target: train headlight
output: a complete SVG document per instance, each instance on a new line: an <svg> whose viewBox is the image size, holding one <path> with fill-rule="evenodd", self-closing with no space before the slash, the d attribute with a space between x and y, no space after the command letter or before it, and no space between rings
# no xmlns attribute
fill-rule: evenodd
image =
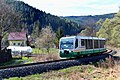
<svg viewBox="0 0 120 80"><path fill-rule="evenodd" d="M64 51L62 50L60 50L60 53L64 53Z"/></svg>

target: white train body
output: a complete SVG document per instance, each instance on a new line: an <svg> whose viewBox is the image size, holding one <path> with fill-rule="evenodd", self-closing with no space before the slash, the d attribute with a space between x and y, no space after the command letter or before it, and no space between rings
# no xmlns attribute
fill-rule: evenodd
<svg viewBox="0 0 120 80"><path fill-rule="evenodd" d="M77 57L83 55L88 55L97 54L103 52L107 51L106 50L105 45L105 40L107 39L103 38L92 37L78 36L72 36L68 37L63 37L60 39L59 48L60 57L64 57L62 58L66 57L70 57L68 58L72 57L76 57L77 55Z"/></svg>

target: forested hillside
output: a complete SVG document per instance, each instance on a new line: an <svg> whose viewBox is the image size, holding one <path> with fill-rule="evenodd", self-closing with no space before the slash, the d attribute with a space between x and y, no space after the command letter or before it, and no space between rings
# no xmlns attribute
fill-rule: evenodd
<svg viewBox="0 0 120 80"><path fill-rule="evenodd" d="M23 3L25 2L11 0L7 0L7 3L13 6L16 11L16 12L20 12L22 15L22 21L24 24L23 26L28 29L29 34L31 34L33 31L36 25L40 27L38 29L36 32L41 30L43 27L47 26L51 26L53 30L54 31L56 32L58 28L59 27L60 27L64 30L64 34L67 35L72 35L76 34L82 30L83 29L85 28L81 28L81 26L76 23L65 19L61 19L60 17L49 14L51 13L46 13L37 9L32 7L33 6L28 6L30 5Z"/></svg>
<svg viewBox="0 0 120 80"><path fill-rule="evenodd" d="M100 22L99 24L101 27L99 31L98 33L97 31L97 36L99 37L103 37L107 39L107 44L108 44L115 47L120 47L120 10L112 19L108 19L108 17L104 22Z"/></svg>
<svg viewBox="0 0 120 80"><path fill-rule="evenodd" d="M114 17L115 13L112 13L108 14L99 15L91 16L93 15L83 16L67 16L63 18L65 18L72 21L77 23L85 27L88 26L96 28L95 27L97 28L95 24L96 24L97 21L101 19L104 20L107 18L111 19L112 18ZM98 27L98 29L99 29L99 28Z"/></svg>
<svg viewBox="0 0 120 80"><path fill-rule="evenodd" d="M113 18L113 17L115 13L107 14L103 15L99 15L91 16L92 15L86 16L73 16L61 17L55 16L49 13L46 13L42 11L32 7L32 6L29 5L24 3L24 2L13 0L7 0L7 3L13 6L16 11L21 13L22 15L22 22L24 23L23 26L28 29L29 34L33 33L33 30L37 24L39 26L38 31L42 29L43 27L47 26L51 26L53 30L54 31L56 32L58 28L59 27L60 27L64 30L64 34L67 35L74 35L80 33L80 31L86 28L86 26L95 27L95 29L99 30L97 29L100 29L96 27L95 24L99 19L101 19L105 20L107 18Z"/></svg>

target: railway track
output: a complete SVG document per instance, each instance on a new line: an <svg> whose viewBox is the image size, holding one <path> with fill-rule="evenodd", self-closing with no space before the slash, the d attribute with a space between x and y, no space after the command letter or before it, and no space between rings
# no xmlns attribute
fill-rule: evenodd
<svg viewBox="0 0 120 80"><path fill-rule="evenodd" d="M18 65L12 66L8 66L0 67L0 77L1 79L5 78L16 77L21 77L34 74L46 72L52 70L57 70L70 67L71 66L75 66L83 64L89 64L91 62L96 62L102 59L104 59L110 56L111 56L112 50L110 50L104 53L105 54L90 56L78 58L65 59L59 60L54 61L42 62L27 64Z"/></svg>

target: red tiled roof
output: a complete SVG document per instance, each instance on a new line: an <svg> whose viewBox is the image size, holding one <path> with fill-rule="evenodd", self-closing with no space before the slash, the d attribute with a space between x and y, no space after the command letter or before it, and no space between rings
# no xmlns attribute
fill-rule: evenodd
<svg viewBox="0 0 120 80"><path fill-rule="evenodd" d="M11 32L8 37L8 40L25 40L26 38L26 32Z"/></svg>

